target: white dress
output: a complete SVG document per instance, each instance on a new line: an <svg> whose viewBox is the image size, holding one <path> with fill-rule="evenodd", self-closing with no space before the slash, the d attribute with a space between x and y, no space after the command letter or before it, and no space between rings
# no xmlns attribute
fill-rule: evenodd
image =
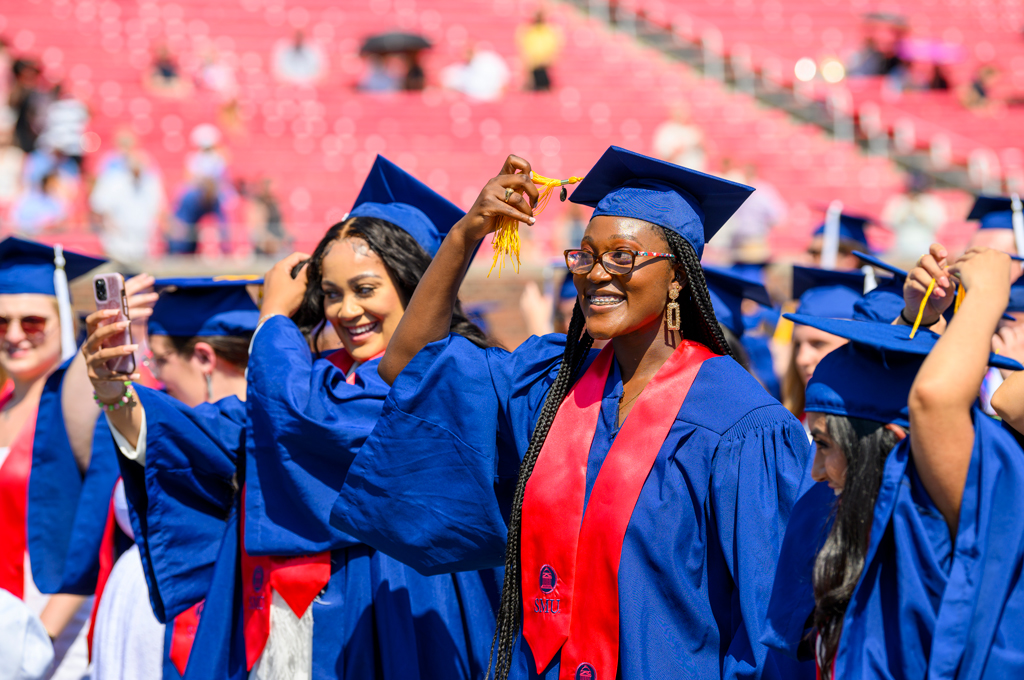
<svg viewBox="0 0 1024 680"><path fill-rule="evenodd" d="M153 615L138 547L134 544L116 562L107 581L97 613L93 643L93 663L92 680L132 680L162 677L165 627ZM121 530L133 538L122 481L115 487L114 504L115 518Z"/></svg>

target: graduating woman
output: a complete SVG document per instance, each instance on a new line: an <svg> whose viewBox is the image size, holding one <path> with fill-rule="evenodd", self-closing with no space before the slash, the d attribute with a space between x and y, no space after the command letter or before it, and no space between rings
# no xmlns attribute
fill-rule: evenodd
<svg viewBox="0 0 1024 680"><path fill-rule="evenodd" d="M40 595L28 558L27 502L37 410L45 381L63 360L74 355L76 349L72 313L67 288L68 278L75 278L102 264L102 260L11 237L0 243L0 364L11 380L12 389L0 396L0 522L0 587L26 602L40 618L54 644L56 662L51 677L81 679L87 672L86 636L89 606L82 596L74 594ZM49 592L57 592L41 582L40 587Z"/></svg>
<svg viewBox="0 0 1024 680"><path fill-rule="evenodd" d="M813 477L821 483L802 498L793 512L805 520L788 528L770 608L766 641L774 647L796 654L801 644L817 658L823 677L972 678L1017 677L1024 669L1021 657L1024 592L1019 576L1024 550L1019 488L1024 481L1024 459L1012 435L978 409L977 396L987 365L1019 370L1018 363L989 353L993 332L1006 306L1010 279L1009 257L996 251L972 250L951 266L934 272L945 305L953 299L953 276L967 289L967 296L942 337L920 328L913 337L907 326L797 317L792 318L852 341L821 361L807 389L809 421L817 446ZM924 300L923 290L914 290L929 271L919 266L907 280L908 299ZM838 495L831 517L824 502L832 494ZM921 321L937 322L942 305Z"/></svg>
<svg viewBox="0 0 1024 680"><path fill-rule="evenodd" d="M427 573L500 565L504 556L505 575L495 653L497 676L523 678L782 677L781 671L759 640L776 557L807 454L807 441L800 424L731 358L712 309L699 260L704 245L748 195L752 189L612 147L576 189L573 201L597 207L580 247L565 253L579 295L568 334L531 338L514 352L479 347L448 331L460 279L478 241L496 228L499 216L533 224L531 203L537 199L528 162L513 156L487 185L466 217L451 230L413 297L380 365L381 376L394 383L376 430L351 465L332 515L333 524ZM601 353L589 352L593 338L611 340Z"/></svg>
<svg viewBox="0 0 1024 680"><path fill-rule="evenodd" d="M379 349L364 355L363 341L390 332L430 256L424 251L462 213L438 196L382 158L378 160L352 219L331 230L312 259L311 269L326 280L317 283L317 303L305 308L307 319L318 305L341 338L355 342L351 350L314 363L306 338L291 321L272 315L284 299L291 313L306 295L305 273L293 281L290 269L306 256L292 257L270 273L265 298L269 315L252 342L250 405L233 397L197 407L187 423L168 413L150 414L157 395L138 390L150 432L145 441L149 525L141 528L154 555L152 568L166 617L206 595L185 678L238 677L280 678L473 677L483 668L494 619L486 582L479 574L426 578L329 527L326 516L337 493L334 468L342 468L372 428L387 389L375 374L375 363L360 369ZM317 437L314 456L279 446L274 428L284 432L297 429ZM129 438L142 423L131 404L110 416L120 433ZM345 330L346 309L364 304L374 320ZM221 538L215 542L190 528L221 521ZM339 410L331 421L315 423L324 402ZM89 361L96 367L121 348L108 348ZM345 298L345 309L335 308L335 300Z"/></svg>

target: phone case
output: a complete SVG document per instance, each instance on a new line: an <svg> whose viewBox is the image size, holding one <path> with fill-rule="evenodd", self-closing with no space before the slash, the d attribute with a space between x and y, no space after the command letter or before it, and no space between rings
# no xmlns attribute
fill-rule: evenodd
<svg viewBox="0 0 1024 680"><path fill-rule="evenodd" d="M113 318L103 321L100 325L107 325L123 321L129 320L127 300L124 288L124 278L118 273L96 275L92 283L94 298L97 310L118 309L120 313ZM128 375L135 372L135 358L133 354L110 360L106 363L109 370L116 373ZM132 344L131 329L129 325L124 331L122 336L107 346L119 346Z"/></svg>

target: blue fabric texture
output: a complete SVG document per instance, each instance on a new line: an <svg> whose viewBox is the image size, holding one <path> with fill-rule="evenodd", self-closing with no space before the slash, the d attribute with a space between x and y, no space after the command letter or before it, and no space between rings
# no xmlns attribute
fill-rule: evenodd
<svg viewBox="0 0 1024 680"><path fill-rule="evenodd" d="M259 310L245 287L262 283L262 279L243 279L221 280L207 277L159 279L154 288L161 293L148 322L149 334L188 337L227 336L238 336L253 332L258 324Z"/></svg>
<svg viewBox="0 0 1024 680"><path fill-rule="evenodd" d="M620 612L620 676L625 679L660 677L788 677L780 661L759 642L779 548L807 460L807 439L800 424L729 357L705 361L642 490L624 538L619 574ZM427 574L495 566L503 563L506 523L520 460L563 354L565 336L551 335L529 340L512 353L499 349L481 349L456 336L426 346L402 372L388 397L379 424L352 463L332 514L332 524ZM607 382L587 468L587 495L617 432L617 408L623 384L616 368ZM538 678L528 647L518 646L513 671L515 678ZM557 678L559 657L538 677Z"/></svg>
<svg viewBox="0 0 1024 680"><path fill-rule="evenodd" d="M1024 560L1024 529L1019 521L1024 505L1019 489L1024 482L1024 456L1013 436L975 407L973 414L975 439L955 540L951 540L946 523L929 499L910 461L910 441L904 440L889 456L873 519L871 539L865 567L846 613L836 664L836 677L930 678L968 680L1020 677L1024 670L1024 586L1021 582L1021 565Z"/></svg>
<svg viewBox="0 0 1024 680"><path fill-rule="evenodd" d="M74 359L70 359L47 379L40 401L33 445L32 470L29 480L27 526L28 545L34 582L41 592L87 595L94 593L99 567L98 559L113 490L119 475L116 450L104 417L97 419L89 467L84 473L80 471L65 430L61 400L61 382L68 365Z"/></svg>

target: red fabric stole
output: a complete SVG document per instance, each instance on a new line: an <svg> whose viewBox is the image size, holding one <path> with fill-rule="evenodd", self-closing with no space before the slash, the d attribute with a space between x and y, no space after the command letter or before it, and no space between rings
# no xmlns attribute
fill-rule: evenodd
<svg viewBox="0 0 1024 680"><path fill-rule="evenodd" d="M185 674L186 666L195 638L205 601L203 600L178 615L174 620L169 658L181 675Z"/></svg>
<svg viewBox="0 0 1024 680"><path fill-rule="evenodd" d="M560 680L613 680L617 674L619 635L618 571L625 532L639 495L702 363L716 355L701 344L684 340L645 388L613 442L595 482L584 514L587 462L601 407L602 396L614 356L611 345L604 348L560 406L525 490L522 514L521 553L524 617L523 632L540 674L562 648Z"/></svg>
<svg viewBox="0 0 1024 680"><path fill-rule="evenodd" d="M271 588L277 591L290 607L296 616L301 618L316 597L329 582L331 573L330 551L325 551L317 554L294 557L250 556L244 548L244 514L245 500L243 487L242 514L242 548L241 555L243 587L243 617L246 648L247 670L251 669L262 654L270 634L270 602L272 597ZM339 349L326 357L330 362L345 373L349 373L355 362L347 350ZM346 382L354 384L356 376L354 372L346 376Z"/></svg>
<svg viewBox="0 0 1024 680"><path fill-rule="evenodd" d="M27 548L27 491L32 462L32 451L37 411L33 411L12 443L8 456L0 468L0 587L20 598L24 598L25 576L25 555ZM14 390L6 390L0 401L0 409L12 398Z"/></svg>

